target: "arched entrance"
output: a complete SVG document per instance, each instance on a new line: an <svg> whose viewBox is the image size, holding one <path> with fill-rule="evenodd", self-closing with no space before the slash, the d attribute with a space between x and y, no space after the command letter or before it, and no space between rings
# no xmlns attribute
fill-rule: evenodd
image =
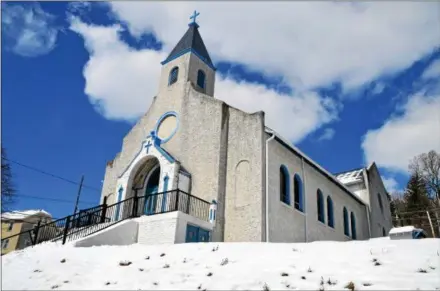
<svg viewBox="0 0 440 291"><path fill-rule="evenodd" d="M136 196L139 197L137 214L139 215L150 214L157 212L157 206L159 198L157 193L159 193L161 177L161 169L159 161L156 157L148 156L143 159L133 170L130 178L128 187L131 188L131 192L128 197Z"/></svg>

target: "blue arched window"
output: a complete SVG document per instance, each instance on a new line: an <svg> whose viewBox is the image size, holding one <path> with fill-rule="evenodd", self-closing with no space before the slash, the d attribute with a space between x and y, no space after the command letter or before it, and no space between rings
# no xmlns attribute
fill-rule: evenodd
<svg viewBox="0 0 440 291"><path fill-rule="evenodd" d="M205 81L206 77L205 73L201 70L198 70L197 79L197 84L200 88L204 89L205 87Z"/></svg>
<svg viewBox="0 0 440 291"><path fill-rule="evenodd" d="M280 200L285 203L290 205L290 200L289 181L289 174L287 169L283 164L280 168Z"/></svg>
<svg viewBox="0 0 440 291"><path fill-rule="evenodd" d="M303 212L304 212L304 206L303 187L302 180L298 174L295 174L294 177L294 207L299 210Z"/></svg>
<svg viewBox="0 0 440 291"><path fill-rule="evenodd" d="M356 222L355 217L353 212L352 211L350 215L351 217L351 227L352 239L356 239L357 238L356 231Z"/></svg>
<svg viewBox="0 0 440 291"><path fill-rule="evenodd" d="M175 83L175 81L176 83L178 78L179 68L177 67L175 67L170 71L168 84L169 86Z"/></svg>
<svg viewBox="0 0 440 291"><path fill-rule="evenodd" d="M324 223L325 223L324 212L324 204L323 195L320 189L318 189L317 192L317 208L318 220Z"/></svg>
<svg viewBox="0 0 440 291"><path fill-rule="evenodd" d="M334 228L334 219L333 204L332 200L330 196L328 196L327 199L327 222L330 227Z"/></svg>
<svg viewBox="0 0 440 291"><path fill-rule="evenodd" d="M350 236L349 227L349 223L348 212L346 208L344 206L343 210L343 214L344 228L344 233L346 236Z"/></svg>

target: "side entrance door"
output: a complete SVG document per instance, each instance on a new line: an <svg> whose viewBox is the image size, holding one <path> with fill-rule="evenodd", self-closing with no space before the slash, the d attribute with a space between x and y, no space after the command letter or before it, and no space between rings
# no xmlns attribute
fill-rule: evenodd
<svg viewBox="0 0 440 291"><path fill-rule="evenodd" d="M194 225L187 224L186 237L186 243L199 242L209 242L209 231L206 230Z"/></svg>

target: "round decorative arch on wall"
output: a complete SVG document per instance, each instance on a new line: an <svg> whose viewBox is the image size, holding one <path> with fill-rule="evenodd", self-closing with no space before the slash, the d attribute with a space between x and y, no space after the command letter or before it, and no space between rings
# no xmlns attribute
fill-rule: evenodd
<svg viewBox="0 0 440 291"><path fill-rule="evenodd" d="M169 141L175 134L176 133L179 126L179 119L178 114L174 111L170 111L165 113L161 116L157 122L154 130L157 137L159 137L161 141L161 143L165 143Z"/></svg>

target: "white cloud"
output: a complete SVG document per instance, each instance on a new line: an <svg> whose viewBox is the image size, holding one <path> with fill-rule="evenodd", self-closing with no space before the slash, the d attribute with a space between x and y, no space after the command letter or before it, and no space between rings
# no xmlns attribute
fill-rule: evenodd
<svg viewBox="0 0 440 291"><path fill-rule="evenodd" d="M386 87L387 86L383 83L381 82L377 82L379 83L376 83L372 91L372 94L377 95L382 93Z"/></svg>
<svg viewBox="0 0 440 291"><path fill-rule="evenodd" d="M85 92L89 97L90 101L106 118L113 119L134 120L147 111L158 85L160 74L160 62L165 58L164 54L151 50L134 50L119 39L119 32L123 29L118 25L107 27L88 25L75 18L71 18L71 29L81 35L84 39L86 47L90 54L90 58L84 68L84 75L86 82Z"/></svg>
<svg viewBox="0 0 440 291"><path fill-rule="evenodd" d="M307 89L318 86L325 86L340 80L345 88L352 89L368 83L381 76L402 70L432 51L440 45L440 4L435 2L367 2L357 3L328 1L322 2L198 2L196 7L200 12L200 29L206 44L214 59L243 63L249 67L267 74L283 76L290 85ZM193 12L194 4L187 2L140 2L117 1L109 3L115 15L127 24L133 34L140 35L145 32L153 32L164 44L166 52L171 49L184 32L189 15Z"/></svg>
<svg viewBox="0 0 440 291"><path fill-rule="evenodd" d="M397 182L394 178L391 177L387 178L383 177L382 180L387 191L387 192L391 194L392 193L400 192L399 186Z"/></svg>
<svg viewBox="0 0 440 291"><path fill-rule="evenodd" d="M82 22L77 18L71 18L71 25L70 29L81 35L84 39L86 47L90 54L90 58L85 66L83 74L86 80L85 92L89 96L91 103L108 119L129 119L134 120L146 111L151 102L152 98L157 92L157 88L160 75L160 62L166 57L164 53L146 49L140 50L132 49L120 39L118 33L123 29L118 25L107 27L89 25ZM218 76L216 83L216 97L239 109L249 112L264 110L266 114L267 125L273 128L294 142L300 140L322 125L336 119L339 108L336 103L328 98L323 98L312 92L306 92L293 96L281 94L262 85L237 81L227 76Z"/></svg>
<svg viewBox="0 0 440 291"><path fill-rule="evenodd" d="M15 4L10 4L2 3L2 17L1 21L2 25L3 39L7 49L19 55L27 57L33 57L43 55L49 53L55 46L58 32L58 28L53 25L54 16L42 10L40 6L37 2L29 2L21 5Z"/></svg>
<svg viewBox="0 0 440 291"><path fill-rule="evenodd" d="M364 137L362 144L362 148L367 162L375 161L380 166L390 170L404 173L407 172L409 161L418 154L432 150L440 151L440 95L430 96L423 96L423 94L416 94L408 99L407 103L402 106L401 112L389 118L380 128L368 131Z"/></svg>
<svg viewBox="0 0 440 291"><path fill-rule="evenodd" d="M323 133L318 139L320 141L330 140L334 137L335 133L335 130L331 128L326 128Z"/></svg>
<svg viewBox="0 0 440 291"><path fill-rule="evenodd" d="M422 75L422 79L433 79L437 78L440 79L440 59L438 59L431 63L429 67L424 71Z"/></svg>

